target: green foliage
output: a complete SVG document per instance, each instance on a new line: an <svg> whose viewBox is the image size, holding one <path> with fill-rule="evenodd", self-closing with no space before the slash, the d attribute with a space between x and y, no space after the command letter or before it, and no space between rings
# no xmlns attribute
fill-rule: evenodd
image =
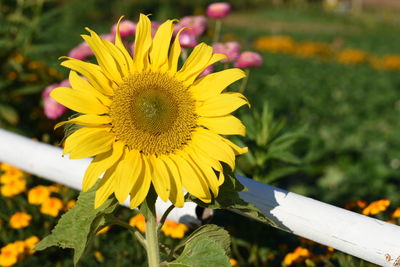
<svg viewBox="0 0 400 267"><path fill-rule="evenodd" d="M263 182L270 183L296 172L300 169L298 166L302 164L302 160L294 153L294 146L302 139L306 138L305 127L292 132L288 132L284 130L285 124L285 119L276 120L267 102L263 102L263 107L261 112L255 110L251 113L241 114L241 118L246 126L247 132L247 138L245 142L238 139L234 140L243 146L247 146L251 148L246 154L239 159L238 167L239 171L244 175Z"/></svg>
<svg viewBox="0 0 400 267"><path fill-rule="evenodd" d="M94 204L95 194L97 186L93 186L88 192L83 192L79 195L77 203L73 208L63 215L50 235L46 237L38 243L35 249L40 251L52 246L58 246L62 248L70 248L74 249L74 264L76 265L83 254L88 244L97 232L105 225L106 225L107 219L106 215L112 213L118 205L118 202L113 198L109 198L103 205L96 209L94 209Z"/></svg>
<svg viewBox="0 0 400 267"><path fill-rule="evenodd" d="M211 203L205 203L196 198L189 196L189 199L195 202L200 206L205 208L216 209L230 209L237 210L246 215L254 219L273 225L273 222L268 219L253 205L241 199L238 193L247 189L237 180L237 179L231 171L230 168L224 165L224 171L225 179L224 184L220 186L219 193L217 197L213 199Z"/></svg>

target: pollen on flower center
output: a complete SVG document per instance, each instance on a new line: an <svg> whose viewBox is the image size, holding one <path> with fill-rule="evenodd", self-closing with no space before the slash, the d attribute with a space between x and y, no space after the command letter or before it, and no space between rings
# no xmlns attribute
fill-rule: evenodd
<svg viewBox="0 0 400 267"><path fill-rule="evenodd" d="M112 125L118 139L125 141L129 148L138 150L147 155L150 154L158 155L171 153L185 145L191 137L191 133L196 124L195 105L191 95L183 84L167 74L151 72L145 72L131 75L125 79L123 84L116 90L110 109L110 115L112 119Z"/></svg>

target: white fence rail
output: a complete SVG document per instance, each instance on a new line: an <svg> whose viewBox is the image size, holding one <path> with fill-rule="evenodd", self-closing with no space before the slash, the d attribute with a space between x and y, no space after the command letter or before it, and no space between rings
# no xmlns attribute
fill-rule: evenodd
<svg viewBox="0 0 400 267"><path fill-rule="evenodd" d="M240 194L242 198L258 207L264 215L276 223L277 227L283 230L334 248L381 266L400 267L400 227L375 219L352 212L277 188L243 177L237 177L249 190ZM84 172L89 163L89 159L81 160L71 160L66 157L61 157L61 149L20 136L0 129L0 162L6 162L33 174L79 190L81 186L81 181ZM197 205L191 203L186 203L183 209L174 209L168 219L189 223L198 223L195 210ZM160 215L170 204L161 201L157 201L157 211Z"/></svg>

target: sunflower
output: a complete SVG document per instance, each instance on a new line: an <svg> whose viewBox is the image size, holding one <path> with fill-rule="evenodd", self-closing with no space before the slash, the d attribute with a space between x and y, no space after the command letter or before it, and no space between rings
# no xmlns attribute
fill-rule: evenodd
<svg viewBox="0 0 400 267"><path fill-rule="evenodd" d="M122 42L119 31L119 20L114 43L102 39L94 32L86 27L90 35L81 35L93 51L98 64L94 64L67 57L60 65L71 69L69 77L72 88L60 87L53 90L51 96L59 103L77 112L79 116L57 124L56 127L69 123L82 126L65 139L64 154L70 154L71 159L94 157L84 175L82 189L86 191L95 185L100 176L104 173L96 190L95 208L100 206L113 192L119 202L124 202L130 194L130 207L135 208L143 202L152 185L163 202L169 200L177 207L182 207L184 203L183 189L207 204L218 195L219 187L225 182L222 163L226 163L233 171L235 164L235 156L247 152L247 148L239 147L220 135L245 135L245 128L241 121L230 114L238 108L249 103L241 93L221 92L229 85L246 75L239 69L227 69L199 78L199 74L208 66L224 58L224 55L212 53L212 48L204 43L197 45L182 66L177 67L181 51L179 39L180 30L172 43L175 20L168 20L160 26L152 39L151 23L147 16L141 14L138 22L134 46L134 57L130 55Z"/></svg>

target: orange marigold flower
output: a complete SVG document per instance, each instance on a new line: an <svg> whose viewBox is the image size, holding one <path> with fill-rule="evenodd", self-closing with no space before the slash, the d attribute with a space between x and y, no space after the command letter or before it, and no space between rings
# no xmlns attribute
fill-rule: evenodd
<svg viewBox="0 0 400 267"><path fill-rule="evenodd" d="M345 209L347 209L351 210L357 208L365 208L367 204L366 201L360 200L354 200L347 202L345 205Z"/></svg>
<svg viewBox="0 0 400 267"><path fill-rule="evenodd" d="M48 185L48 190L51 192L56 193L60 193L63 188L64 187L60 184L54 184L49 186Z"/></svg>
<svg viewBox="0 0 400 267"><path fill-rule="evenodd" d="M28 238L24 241L25 247L27 250L29 254L33 254L35 252L34 248L39 241L40 241L38 237L36 236L32 236Z"/></svg>
<svg viewBox="0 0 400 267"><path fill-rule="evenodd" d="M5 197L12 197L21 193L25 191L26 189L26 183L25 179L21 178L19 179L14 179L11 181L1 186L0 189L1 195Z"/></svg>
<svg viewBox="0 0 400 267"><path fill-rule="evenodd" d="M295 49L295 43L293 39L291 37L287 36L265 36L259 38L255 41L254 45L257 50L263 51L267 51L273 53L292 53Z"/></svg>
<svg viewBox="0 0 400 267"><path fill-rule="evenodd" d="M0 253L0 266L2 266L6 267L14 265L18 260L18 249L16 245L12 243L11 243L1 248Z"/></svg>
<svg viewBox="0 0 400 267"><path fill-rule="evenodd" d="M291 265L294 263L298 263L303 261L311 256L311 254L309 250L305 248L301 247L297 247L292 253L289 253L285 256L284 260L284 264L287 265Z"/></svg>
<svg viewBox="0 0 400 267"><path fill-rule="evenodd" d="M60 199L53 197L51 197L47 199L42 203L40 210L43 214L46 214L55 217L57 217L60 211L63 207L63 203Z"/></svg>
<svg viewBox="0 0 400 267"><path fill-rule="evenodd" d="M326 56L330 54L331 53L329 45L324 43L314 42L305 41L300 43L299 43L296 48L296 52L295 52L297 56L307 58L315 56Z"/></svg>
<svg viewBox="0 0 400 267"><path fill-rule="evenodd" d="M386 55L381 60L380 59L382 68L386 69L387 70L396 71L400 70L400 55Z"/></svg>
<svg viewBox="0 0 400 267"><path fill-rule="evenodd" d="M48 187L41 185L39 185L34 187L28 191L28 202L33 205L37 205L41 204L47 199L50 197L50 191Z"/></svg>
<svg viewBox="0 0 400 267"><path fill-rule="evenodd" d="M97 232L96 235L99 235L107 233L110 228L110 226L106 226L104 227Z"/></svg>
<svg viewBox="0 0 400 267"><path fill-rule="evenodd" d="M350 65L360 64L366 62L368 58L368 54L365 52L361 50L355 49L345 49L338 53L337 57L337 61L340 63Z"/></svg>
<svg viewBox="0 0 400 267"><path fill-rule="evenodd" d="M400 207L396 209L392 214L392 218L400 218Z"/></svg>
<svg viewBox="0 0 400 267"><path fill-rule="evenodd" d="M95 251L94 254L95 257L98 262L103 263L105 259L103 255L100 251Z"/></svg>
<svg viewBox="0 0 400 267"><path fill-rule="evenodd" d="M13 229L18 229L26 227L29 225L30 221L32 218L32 216L26 213L22 212L17 212L11 216L9 223L10 227L15 228Z"/></svg>
<svg viewBox="0 0 400 267"><path fill-rule="evenodd" d="M170 220L166 220L164 224L161 229L163 233L167 236L174 238L182 239L183 238L185 234L189 229L185 224L178 223Z"/></svg>
<svg viewBox="0 0 400 267"><path fill-rule="evenodd" d="M239 264L238 261L233 258L229 258L231 259L229 261L232 267L236 267L240 265Z"/></svg>
<svg viewBox="0 0 400 267"><path fill-rule="evenodd" d="M390 200L386 199L381 199L383 200L379 200L372 202L366 207L362 210L362 214L367 215L374 215L386 210L387 208L390 204Z"/></svg>
<svg viewBox="0 0 400 267"><path fill-rule="evenodd" d="M17 253L19 256L24 254L25 250L25 242L20 240L16 241L13 243L15 246Z"/></svg>
<svg viewBox="0 0 400 267"><path fill-rule="evenodd" d="M0 183L5 184L6 184L13 180L22 178L24 175L24 173L19 169L15 167L5 163L1 163L0 166L0 172L2 172L4 173L0 175Z"/></svg>
<svg viewBox="0 0 400 267"><path fill-rule="evenodd" d="M68 210L75 206L76 204L76 200L71 200L67 202L66 206L66 210Z"/></svg>
<svg viewBox="0 0 400 267"><path fill-rule="evenodd" d="M129 222L130 225L137 228L137 229L143 233L146 231L146 224L144 215L140 214L137 214L137 215L131 218Z"/></svg>

